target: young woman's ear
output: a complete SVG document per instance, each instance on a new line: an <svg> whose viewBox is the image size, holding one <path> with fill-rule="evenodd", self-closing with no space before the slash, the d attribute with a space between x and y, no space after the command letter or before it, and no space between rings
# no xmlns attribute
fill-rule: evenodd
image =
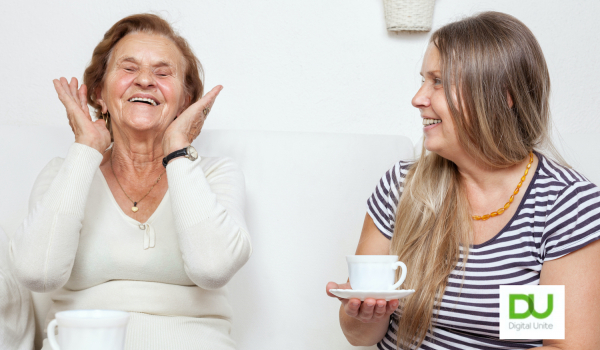
<svg viewBox="0 0 600 350"><path fill-rule="evenodd" d="M507 102L509 106L509 108L512 108L514 104L513 101L511 94L507 91Z"/></svg>

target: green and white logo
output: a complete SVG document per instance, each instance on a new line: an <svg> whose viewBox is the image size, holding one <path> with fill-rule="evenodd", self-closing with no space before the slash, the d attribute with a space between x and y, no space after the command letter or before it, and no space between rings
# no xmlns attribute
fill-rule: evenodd
<svg viewBox="0 0 600 350"><path fill-rule="evenodd" d="M527 319L530 315L538 319L544 319L548 317L552 313L553 309L553 294L547 294L547 307L545 312L539 313L535 310L534 294L509 294L509 319ZM517 300L521 300L527 302L528 306L527 311L520 313L516 312L515 305Z"/></svg>
<svg viewBox="0 0 600 350"><path fill-rule="evenodd" d="M565 320L564 303L565 297L564 286L525 286L500 286L500 339L564 339Z"/></svg>

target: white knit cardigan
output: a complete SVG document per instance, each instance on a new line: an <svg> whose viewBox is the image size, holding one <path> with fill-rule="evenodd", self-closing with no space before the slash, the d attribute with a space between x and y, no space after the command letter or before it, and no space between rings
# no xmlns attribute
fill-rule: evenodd
<svg viewBox="0 0 600 350"><path fill-rule="evenodd" d="M249 258L252 249L244 218L244 177L231 160L224 158L202 158L194 162L181 158L171 161L167 168L168 190L160 205L146 222L140 223L124 214L116 202L99 168L103 155L90 147L75 143L71 147L65 159L56 158L47 165L37 179L31 194L28 217L13 236L10 245L10 257L14 274L23 285L35 292L52 292L53 305L47 319L48 323L57 311L73 309L113 309L129 311L131 315L125 349L234 349L234 344L229 336L231 312L224 286Z"/></svg>

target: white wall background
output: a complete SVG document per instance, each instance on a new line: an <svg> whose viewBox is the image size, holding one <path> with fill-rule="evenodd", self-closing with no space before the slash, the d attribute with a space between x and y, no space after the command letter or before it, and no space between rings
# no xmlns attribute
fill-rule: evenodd
<svg viewBox="0 0 600 350"><path fill-rule="evenodd" d="M221 83L225 87L204 127L208 129L294 131L407 136L415 143L422 134L419 113L409 102L419 86L419 68L429 34L391 34L386 31L381 0L266 0L244 1L219 0L119 1L34 1L8 2L1 2L0 38L2 83L0 87L0 127L36 125L69 128L64 110L53 89L52 79L62 76L80 78L91 57L92 50L112 24L124 16L145 11L157 12L170 21L191 44L205 68L207 88ZM494 10L512 14L528 25L537 37L546 55L553 84L552 105L555 125L567 143L562 148L570 162L596 182L600 182L600 153L595 152L596 145L600 145L600 119L597 115L600 105L600 71L596 62L600 54L600 21L596 18L600 10L600 2L589 0L566 1L558 0L437 0L434 16L434 28L476 12ZM0 149L1 171L10 171L9 157ZM22 157L36 157L36 150L25 149ZM22 180L31 182L37 174L23 174ZM0 192L11 191L9 183L2 183ZM285 317L284 322L311 322ZM0 209L7 209L15 204L2 202Z"/></svg>
<svg viewBox="0 0 600 350"><path fill-rule="evenodd" d="M419 86L418 71L429 34L389 34L385 28L382 0L265 0L243 1L208 0L130 1L114 0L92 1L3 1L0 25L0 60L3 82L0 86L0 124L68 125L63 109L53 90L52 79L62 76L80 78L91 57L92 50L112 24L126 15L148 11L158 12L170 21L191 44L204 66L208 88L221 83L225 87L205 127L211 129L240 129L407 135L415 143L422 134L419 115L409 102ZM596 18L600 10L600 2L592 0L563 1L559 0L437 0L434 16L434 28L467 15L486 10L494 10L510 13L528 25L540 41L550 68L553 86L553 111L556 126L564 134L591 134L600 132L600 118L595 114L600 108L600 73L596 61L600 54L600 21Z"/></svg>

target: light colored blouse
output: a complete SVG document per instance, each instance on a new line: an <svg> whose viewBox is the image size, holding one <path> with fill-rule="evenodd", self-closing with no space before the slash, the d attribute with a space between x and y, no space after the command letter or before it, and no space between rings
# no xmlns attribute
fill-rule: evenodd
<svg viewBox="0 0 600 350"><path fill-rule="evenodd" d="M234 349L235 345L229 335L232 313L224 286L249 258L252 250L244 216L245 187L243 175L231 160L224 158L202 158L193 162L185 158L174 159L167 167L168 190L158 208L146 222L141 223L127 216L116 202L99 167L103 155L90 147L76 143L71 146L65 159L55 158L41 172L31 192L28 216L11 241L10 256L16 277L29 289L38 292L52 292L53 304L47 318L47 324L58 311L77 309L111 309L129 311L131 316L126 339L126 350L177 349Z"/></svg>

